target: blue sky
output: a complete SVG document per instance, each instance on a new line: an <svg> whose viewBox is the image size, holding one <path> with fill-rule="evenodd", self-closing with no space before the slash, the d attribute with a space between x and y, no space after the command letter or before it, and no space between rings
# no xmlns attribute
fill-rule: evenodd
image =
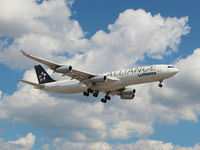
<svg viewBox="0 0 200 150"><path fill-rule="evenodd" d="M123 150L128 143L132 149L146 149L137 145L139 142L147 144L153 141L159 145L164 149L170 150L170 146L176 149L193 147L200 148L200 144L199 101L199 94L200 84L198 78L200 68L199 60L200 56L199 43L200 24L199 17L200 12L199 8L200 2L196 1L176 0L177 1L143 0L138 1L128 0L86 0L82 1L78 0L73 1L55 0L35 2L31 1L19 0L16 8L11 8L14 2L10 0L6 2L3 0L0 15L0 67L1 73L0 84L0 134L2 149L18 149L14 146L21 146L25 149L66 149L70 147L76 149L76 145L86 148L93 144L101 150L103 145L106 149L119 149L121 145ZM97 99L86 100L81 94L73 96L69 95L65 96L53 95L36 90L31 87L22 84L18 84L17 79L35 80L33 66L35 62L23 58L19 52L21 48L36 55L58 62L70 63L83 70L93 72L103 72L130 66L156 64L176 64L180 70L180 75L166 82L166 87L161 90L157 88L157 82L150 85L136 86L138 98L130 103L124 102L115 97L111 103L106 106L102 106ZM137 25L148 22L158 30L146 30L138 32L141 28ZM124 36L123 31L134 33L139 36L130 39L129 35ZM32 141L23 145L17 140L21 138ZM161 36L154 46L149 45L148 41L155 44L156 35ZM164 27L156 26L155 20L162 23ZM174 35L168 38L167 34ZM144 132L139 128L143 126ZM129 113L135 113L132 117ZM16 142L10 145L10 141ZM146 16L150 21L145 20ZM126 44L126 40L131 43ZM140 48L143 44L145 48Z"/></svg>
<svg viewBox="0 0 200 150"><path fill-rule="evenodd" d="M108 25L113 23L118 18L119 14L126 10L130 8L134 9L138 9L142 8L153 15L158 14L158 13L165 17L178 17L189 16L189 24L191 28L191 32L186 37L182 37L182 41L179 46L179 51L181 51L181 55L185 57L189 54L191 54L193 50L199 46L199 42L198 37L200 22L198 21L199 15L199 11L198 7L200 2L198 1L186 1L179 0L175 1L171 0L167 1L161 1L157 0L149 1L144 0L136 1L127 0L123 1L122 0L116 1L112 0L106 1L107 0L97 1L87 0L85 1L75 1L72 7L74 14L71 18L77 19L84 31L85 31L89 34L85 35L89 38L95 33L99 30L103 30L108 32L107 27ZM174 58L177 58L180 54L173 54ZM85 4L89 3L90 5Z"/></svg>

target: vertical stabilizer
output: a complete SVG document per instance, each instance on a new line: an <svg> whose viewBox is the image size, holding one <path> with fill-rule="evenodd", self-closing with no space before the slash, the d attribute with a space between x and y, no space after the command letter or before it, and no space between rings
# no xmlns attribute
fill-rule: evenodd
<svg viewBox="0 0 200 150"><path fill-rule="evenodd" d="M37 76L39 84L50 83L48 82L52 82L56 81L52 79L48 74L42 67L41 65L37 65L33 67L35 67L35 69Z"/></svg>

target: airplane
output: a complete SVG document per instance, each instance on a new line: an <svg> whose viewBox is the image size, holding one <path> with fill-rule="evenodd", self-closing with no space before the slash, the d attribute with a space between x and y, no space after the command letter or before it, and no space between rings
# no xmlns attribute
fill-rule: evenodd
<svg viewBox="0 0 200 150"><path fill-rule="evenodd" d="M84 96L89 96L91 93L94 97L98 97L99 92L103 92L106 96L101 99L101 102L105 103L112 98L110 96L118 95L121 99L128 100L134 99L136 91L135 89L128 86L153 82L159 82L158 86L162 88L162 82L166 79L171 77L178 73L178 69L171 65L152 65L139 67L117 71L100 74L95 74L82 71L73 68L69 65L62 65L31 55L21 50L21 53L25 56L47 66L55 72L71 78L66 80L59 80L57 81L51 78L48 74L42 67L41 65L35 65L34 67L36 72L37 78L39 83L34 83L29 81L23 80L18 80L18 81L31 85L37 89L43 90L45 91L63 94L70 94L83 93Z"/></svg>

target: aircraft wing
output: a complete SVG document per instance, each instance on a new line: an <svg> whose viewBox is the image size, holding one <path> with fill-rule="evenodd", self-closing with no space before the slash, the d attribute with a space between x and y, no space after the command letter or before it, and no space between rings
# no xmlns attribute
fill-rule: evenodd
<svg viewBox="0 0 200 150"><path fill-rule="evenodd" d="M44 59L38 58L40 57L33 56L29 54L28 54L22 50L21 49L22 54L27 57L41 63L49 67L50 69L55 70L57 68L63 66L46 60Z"/></svg>
<svg viewBox="0 0 200 150"><path fill-rule="evenodd" d="M98 75L90 73L87 72L74 69L71 70L71 71L67 73L63 73L64 76L68 76L72 78L70 79L75 79L88 86L91 85L91 81L89 80L90 78L98 76ZM43 64L47 66L51 69L55 71L58 68L63 66L64 65L57 64L53 62L48 61L44 59L38 58L40 57L33 56L29 54L28 54L22 50L21 49L22 54L27 57ZM111 78L109 79L108 77L107 81L112 82L112 81L116 81L118 79L111 79Z"/></svg>
<svg viewBox="0 0 200 150"><path fill-rule="evenodd" d="M93 74L77 70L73 69L72 70L70 73L62 74L70 77L72 78L70 79L75 79L88 86L92 83L88 80L91 78L96 76L97 75Z"/></svg>

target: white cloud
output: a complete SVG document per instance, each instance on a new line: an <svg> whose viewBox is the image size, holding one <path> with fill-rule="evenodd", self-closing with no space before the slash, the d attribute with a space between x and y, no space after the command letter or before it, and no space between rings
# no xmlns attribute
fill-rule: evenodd
<svg viewBox="0 0 200 150"><path fill-rule="evenodd" d="M16 1L8 0L1 0L0 3L0 36L5 36L18 37L24 35L22 34L31 33L48 34L51 32L52 28L57 28L61 20L63 24L64 18L68 19L67 18L71 15L70 9L64 5L66 5L70 4L74 1L70 0L61 0L43 1L42 4L38 5L35 0L14 0ZM48 22L51 25L47 25ZM56 21L56 23L52 22Z"/></svg>
<svg viewBox="0 0 200 150"><path fill-rule="evenodd" d="M188 17L176 18L165 18L158 14L153 16L149 13L141 9L137 10L130 9L120 14L114 24L108 26L109 33L100 30L90 39L84 38L84 33L76 20L69 20L71 13L64 0L44 1L41 5L37 5L34 1L20 0L11 3L18 3L16 8L12 9L9 4L12 1L0 1L0 7L5 6L6 10L1 8L0 11L7 11L5 16L0 15L0 31L0 35L14 36L16 40L7 48L3 48L0 53L0 61L14 68L23 68L28 66L32 61L23 57L18 50L22 48L32 54L62 63L71 64L79 69L83 69L87 71L100 72L118 69L124 67L131 66L146 54L152 57L160 58L164 55L168 55L175 51L180 41L181 36L189 33L189 28L187 24ZM137 135L137 137L144 137L153 133L153 129L152 125L159 120L168 123L177 123L180 119L197 121L198 110L199 106L198 95L199 83L195 81L199 78L199 49L190 56L177 62L180 73L175 77L166 82L167 86L160 90L155 84L136 86L137 94L134 101L124 101L114 97L113 100L105 105L92 98L89 101L94 103L88 103L88 100L81 95L58 96L34 89L29 85L19 84L16 92L12 95L5 95L1 97L0 106L0 118L15 118L13 120L21 123L34 125L44 129L51 133L53 128L61 131L63 136L67 137L80 143L76 145L72 142L66 142L63 147L66 145L77 148L89 146L84 141L95 141L111 139L126 139ZM37 82L34 71L29 70L24 73L24 78L28 80ZM102 142L96 142L91 149L102 146L106 149L110 149L109 144ZM66 53L72 54L72 59L67 60L65 56L57 56ZM24 3L28 6L24 10L18 11L24 7ZM163 144L161 141L160 145L169 146L173 146L170 144ZM9 17L15 17L15 19L9 19ZM8 23L6 30L1 30L5 28ZM12 27L15 22L16 27ZM48 144L44 148L48 149ZM66 131L71 131L71 134Z"/></svg>
<svg viewBox="0 0 200 150"><path fill-rule="evenodd" d="M14 141L12 141L4 142L3 139L0 139L0 149L5 150L31 150L33 146L35 141L35 137L32 133L28 133L26 137L19 138L18 140Z"/></svg>
<svg viewBox="0 0 200 150"><path fill-rule="evenodd" d="M91 150L128 150L165 150L199 150L200 148L200 144L196 144L192 147L183 147L174 145L171 143L164 143L163 141L149 140L140 140L135 143L125 144L120 144L120 143L113 145L109 144L105 142L96 142L90 143L76 142L72 142L68 141L63 143L64 144L58 143L55 145L55 149L60 150L80 150L84 149Z"/></svg>
<svg viewBox="0 0 200 150"><path fill-rule="evenodd" d="M106 142L80 142L64 141L64 139L58 138L56 138L52 143L43 145L42 144L41 149L46 150L48 150L50 147L55 149L56 150L80 150L84 149L91 150L125 150L123 149L130 150L143 150L145 149L152 150L199 150L200 148L200 144L198 143L196 144L192 147L186 147L175 145L171 143L164 143L163 141L149 140L140 140L135 143L125 144L121 144L119 143L114 145ZM28 133L26 137L19 138L18 140L14 141L8 141L6 142L2 139L0 139L0 149L7 150L31 150L33 147L35 142L35 138L36 138L32 133Z"/></svg>
<svg viewBox="0 0 200 150"><path fill-rule="evenodd" d="M89 44L86 48L84 47L81 49L87 49L85 56L79 57L80 61L85 65L87 69L105 71L122 68L123 67L131 66L139 60L144 58L144 53L152 57L157 57L161 58L163 55L168 54L177 50L176 48L180 41L180 37L187 34L189 32L189 28L186 24L188 20L188 17L179 18L164 18L158 14L158 15L153 16L141 9L135 10L129 9L120 14L118 19L116 20L114 24L108 26L109 33L105 33L104 31L100 30L89 40ZM106 64L106 68L102 65L102 64ZM77 61L76 58L75 56L75 61Z"/></svg>
<svg viewBox="0 0 200 150"><path fill-rule="evenodd" d="M19 49L23 49L35 55L60 62L73 65L81 69L87 69L87 71L96 71L100 72L117 69L124 67L131 66L136 62L144 57L144 53L152 57L156 57L161 58L162 56L170 53L176 51L176 48L180 41L180 37L189 33L189 28L187 24L188 17L176 18L165 18L158 14L153 16L149 13L141 9L137 10L128 9L119 15L119 17L114 24L108 26L109 34L101 30L89 39L84 38L84 33L76 20L68 19L71 15L70 9L65 6L64 0L55 0L53 1L45 1L40 5L35 4L33 1L29 1L30 9L26 11L36 11L33 9L38 9L37 14L29 15L26 12L26 17L32 21L37 21L43 24L48 31L44 30L36 32L30 29L27 31L21 32L20 36L16 37L13 43L9 47L8 49L4 49L0 54L0 61L14 68L23 68L29 65L31 61L25 58L20 54ZM67 52L73 57L68 61L65 57L57 56L57 54L61 55ZM23 6L22 0L18 0L18 5ZM14 30L21 31L15 28L14 28ZM39 30L42 28L35 28ZM23 18L20 19L24 22ZM105 68L105 63L107 67ZM15 59L11 58L15 57Z"/></svg>
<svg viewBox="0 0 200 150"><path fill-rule="evenodd" d="M56 148L58 150L80 150L84 149L91 150L112 150L111 146L107 143L103 142L87 143L80 143L76 142L78 143L72 142L66 142L62 145L57 145Z"/></svg>
<svg viewBox="0 0 200 150"><path fill-rule="evenodd" d="M164 82L165 86L161 89L157 87L157 84L153 84L134 86L137 90L136 98L132 101L124 101L114 96L112 100L105 105L96 101L100 100L92 98L89 102L82 94L72 96L50 95L46 92L37 90L28 85L25 85L20 83L16 92L12 96L3 95L0 102L1 118L14 118L15 121L40 127L46 130L50 133L52 129L59 129L63 134L59 135L59 130L57 136L65 136L72 140L81 142L86 141L94 141L110 139L128 139L134 136L140 137L141 138L153 134L154 131L152 126L155 122L160 121L174 124L181 120L187 120L198 121L197 117L199 113L198 88L200 86L198 82L192 81L196 76L198 78L199 71L197 62L200 58L200 49L196 49L194 54L176 63L180 71L175 77ZM37 83L35 73L35 71L31 70L25 73L24 78L27 80L32 80ZM190 66L194 76L191 76L191 72L185 69L186 65ZM184 80L182 79L190 77L192 83L188 85L188 80ZM71 133L66 132L71 129L73 129ZM193 92L192 96L190 92ZM183 86L184 84L187 88Z"/></svg>
<svg viewBox="0 0 200 150"><path fill-rule="evenodd" d="M0 100L2 96L2 91L0 91Z"/></svg>
<svg viewBox="0 0 200 150"><path fill-rule="evenodd" d="M123 144L115 146L113 146L113 149L116 150L125 150L123 149L130 150L142 150L146 149L151 150L198 150L200 148L199 144L197 144L193 147L186 147L176 146L171 143L164 143L163 141L149 140L140 140L135 143L127 144Z"/></svg>
<svg viewBox="0 0 200 150"><path fill-rule="evenodd" d="M164 143L161 141L146 140L143 140L139 141L135 142L137 143L129 144L119 145L114 148L117 150L124 150L122 149L130 150L134 149L138 150L142 150L146 149L151 150L171 150L173 149L173 145L170 143Z"/></svg>
<svg viewBox="0 0 200 150"><path fill-rule="evenodd" d="M43 33L48 32L49 29L37 18L41 12L40 11L38 5L33 1L35 0L18 0L14 1L10 0L1 0L0 5L0 35L3 36L9 36L14 37L19 36L27 32Z"/></svg>
<svg viewBox="0 0 200 150"><path fill-rule="evenodd" d="M151 98L151 103L156 105L160 105L162 109L161 117L163 122L165 120L168 122L177 122L177 119L189 120L198 121L199 109L198 109L200 105L199 100L199 95L200 83L196 81L198 81L198 77L200 74L199 65L200 53L200 49L196 49L193 54L184 59L180 59L176 64L177 68L179 69L179 73L174 77L166 82L166 86L162 91L158 93L156 88L150 88ZM165 111L169 111L168 115Z"/></svg>
<svg viewBox="0 0 200 150"><path fill-rule="evenodd" d="M43 1L43 4L38 5L32 0L28 0L4 1L4 0L0 2L0 7L5 7L0 11L6 11L6 15L0 16L0 36L10 36L15 38L12 44L7 48L1 49L0 57L0 61L11 66L13 68L22 68L30 66L30 61L22 56L19 50L23 49L36 55L51 59L56 59L59 61L63 61L63 57L57 57L53 55L65 53L68 51L68 53L72 54L80 49L79 48L86 44L88 40L82 38L84 34L77 21L68 19L71 15L69 7L66 7L66 3L71 3L72 1L57 0L47 1ZM7 21L1 18L9 18L9 16L16 18L14 19L9 19L12 21ZM16 3L17 7L12 10L12 6L16 5L10 5L10 3ZM27 7L24 10L23 7ZM23 63L28 61L29 63ZM16 59L11 59L14 57Z"/></svg>
<svg viewBox="0 0 200 150"><path fill-rule="evenodd" d="M110 132L111 133L109 133L112 138L117 139L127 139L134 135L134 134L138 134L139 138L140 137L143 135L149 135L153 133L153 131L152 127L147 124L147 125L141 123L137 123L129 121L122 121L118 123L111 127Z"/></svg>
<svg viewBox="0 0 200 150"><path fill-rule="evenodd" d="M41 149L44 150L49 150L49 146L50 145L46 144L42 146Z"/></svg>
<svg viewBox="0 0 200 150"><path fill-rule="evenodd" d="M83 133L79 132L75 132L71 137L72 140L77 141L86 141L87 139L87 138Z"/></svg>

